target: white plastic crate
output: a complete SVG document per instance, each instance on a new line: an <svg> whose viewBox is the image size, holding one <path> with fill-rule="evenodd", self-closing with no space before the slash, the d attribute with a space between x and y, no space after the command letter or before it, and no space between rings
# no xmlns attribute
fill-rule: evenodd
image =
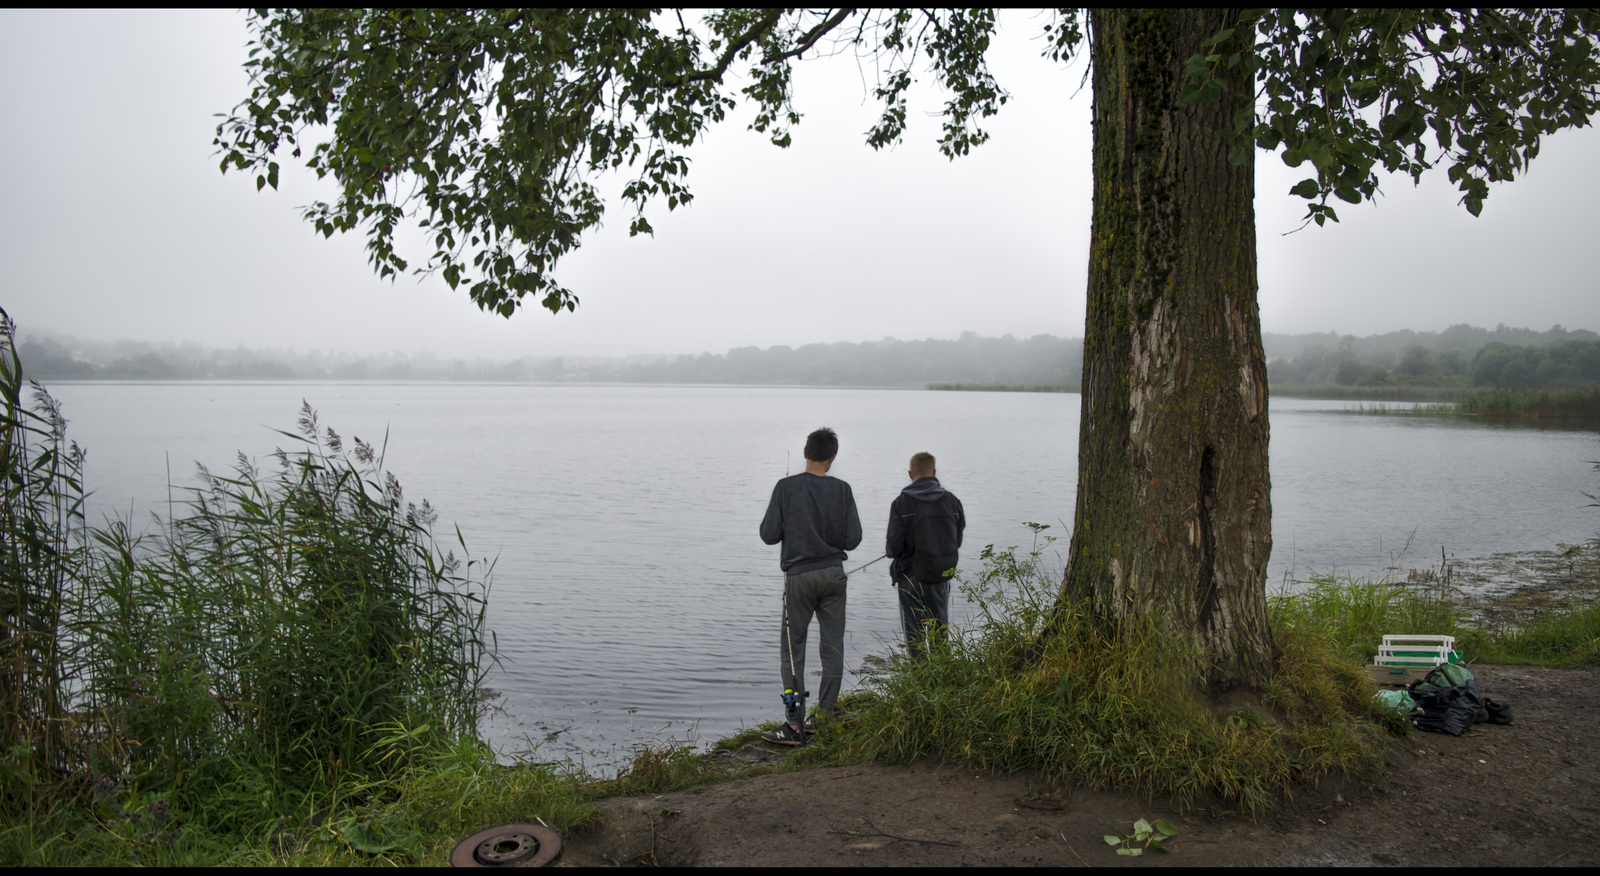
<svg viewBox="0 0 1600 876"><path fill-rule="evenodd" d="M1403 666L1430 667L1449 662L1455 641L1454 636L1432 635L1385 635L1374 664L1384 666Z"/></svg>

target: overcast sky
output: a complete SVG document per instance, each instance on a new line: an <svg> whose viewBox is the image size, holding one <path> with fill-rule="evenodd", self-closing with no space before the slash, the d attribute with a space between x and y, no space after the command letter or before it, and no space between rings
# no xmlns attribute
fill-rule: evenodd
<svg viewBox="0 0 1600 876"><path fill-rule="evenodd" d="M534 305L510 320L486 314L438 279L378 281L367 266L360 235L323 240L297 213L320 193L310 174L285 166L279 191L256 192L252 178L219 174L211 143L217 119L246 96L244 16L237 12L0 12L0 302L22 326L85 337L368 352L425 350L463 357L722 351L734 346L957 336L959 332L1082 335L1090 204L1089 90L1075 95L1082 68L1066 69L1039 58L1039 18L1006 13L991 64L1013 100L989 125L994 140L953 164L935 150L937 94L924 91L905 143L876 154L862 142L876 116L855 61L845 56L799 66L795 102L806 117L787 151L744 129L748 114L732 117L692 151L692 208L651 214L655 237L628 239L628 214L619 206L557 274L583 301L576 314L553 316ZM1480 219L1469 217L1441 172L1415 190L1405 179L1389 179L1378 207L1340 205L1343 224L1281 236L1298 225L1304 202L1285 193L1303 175L1262 154L1258 172L1260 295L1264 331L1368 334L1402 329L1437 330L1458 322L1600 329L1593 204L1600 202L1600 133L1586 128L1550 137L1526 178L1495 188Z"/></svg>

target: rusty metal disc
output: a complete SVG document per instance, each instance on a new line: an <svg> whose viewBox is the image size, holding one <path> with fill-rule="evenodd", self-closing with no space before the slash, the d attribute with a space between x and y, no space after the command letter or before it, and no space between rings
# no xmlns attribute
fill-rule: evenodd
<svg viewBox="0 0 1600 876"><path fill-rule="evenodd" d="M451 854L450 861L452 867L496 867L501 866L532 867L543 866L556 858L560 851L561 841L558 834L546 827L536 824L512 824L487 829L474 834L460 843Z"/></svg>

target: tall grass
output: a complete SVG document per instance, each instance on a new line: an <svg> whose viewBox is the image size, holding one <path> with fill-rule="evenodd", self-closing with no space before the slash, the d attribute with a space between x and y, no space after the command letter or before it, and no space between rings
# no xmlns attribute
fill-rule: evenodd
<svg viewBox="0 0 1600 876"><path fill-rule="evenodd" d="M1347 576L1313 575L1306 590L1296 593L1282 592L1269 596L1269 612L1276 626L1320 637L1337 658L1357 666L1372 662L1384 635L1395 634L1426 635L1451 635L1463 640L1482 634L1466 625L1466 612L1454 602L1447 584L1419 588L1383 581L1374 582Z"/></svg>
<svg viewBox="0 0 1600 876"><path fill-rule="evenodd" d="M491 566L468 558L459 530L455 548L441 547L431 535L436 515L427 502L409 503L379 448L320 426L309 404L266 472L242 454L227 474L200 469L201 481L151 532L135 533L127 521L84 527L81 450L68 441L60 406L36 383L29 403L10 319L0 310L0 486L0 810L0 861L39 860L28 849L85 830L178 848L171 825L228 846L281 822L326 824L352 808L393 799L420 774L485 770L494 758L477 738L480 685L495 648L483 622ZM131 830L135 823L168 825L160 831Z"/></svg>
<svg viewBox="0 0 1600 876"><path fill-rule="evenodd" d="M1460 399L1471 391L1463 387L1435 387L1402 385L1370 386L1270 384L1269 392L1272 396L1314 399L1380 401L1452 402Z"/></svg>
<svg viewBox="0 0 1600 876"><path fill-rule="evenodd" d="M1054 392L1075 393L1080 391L1079 384L1018 384L996 383L946 383L927 383L927 389L934 391L1020 392Z"/></svg>
<svg viewBox="0 0 1600 876"><path fill-rule="evenodd" d="M81 666L85 703L121 744L121 778L144 790L180 790L206 798L209 813L225 817L234 801L250 819L263 794L270 797L336 784L345 773L368 775L405 766L407 750L426 751L476 734L477 694L489 649L483 631L484 590L471 579L476 563L436 549L429 531L435 516L428 504L405 503L398 479L383 470L381 453L358 438L349 447L306 406L302 409L294 452L276 452L276 472L264 473L241 454L228 476L200 470L205 487L193 489L182 514L151 536L133 536L123 523L97 530L93 582L80 606ZM373 744L397 733L408 742L404 750Z"/></svg>
<svg viewBox="0 0 1600 876"><path fill-rule="evenodd" d="M1279 593L1269 599L1269 610L1275 624L1322 638L1340 659L1353 664L1371 663L1385 634L1454 635L1458 647L1470 662L1535 664L1556 667L1585 665L1600 662L1600 603L1576 605L1541 613L1526 623L1510 624L1475 620L1467 606L1455 599L1447 583L1424 587L1319 574L1311 579L1309 588L1298 594Z"/></svg>
<svg viewBox="0 0 1600 876"><path fill-rule="evenodd" d="M1368 405L1359 403L1347 412L1381 415L1392 414L1471 416L1487 419L1527 421L1550 421L1587 424L1600 422L1600 387L1584 388L1500 389L1476 389L1458 393L1455 403L1418 403L1410 407L1390 406L1381 402ZM1335 395L1309 397L1345 397Z"/></svg>
<svg viewBox="0 0 1600 876"><path fill-rule="evenodd" d="M1577 420L1600 422L1600 387L1579 388L1501 389L1476 390L1462 398L1459 406L1462 413L1495 418Z"/></svg>
<svg viewBox="0 0 1600 876"><path fill-rule="evenodd" d="M83 495L81 480L83 451L67 441L61 409L39 385L25 383L15 343L15 324L0 308L0 483L0 807L12 809L32 803L37 789L69 779L80 765L80 750L74 746L67 706L67 680L63 611L73 594L85 557L81 542ZM31 388L31 403L23 397Z"/></svg>

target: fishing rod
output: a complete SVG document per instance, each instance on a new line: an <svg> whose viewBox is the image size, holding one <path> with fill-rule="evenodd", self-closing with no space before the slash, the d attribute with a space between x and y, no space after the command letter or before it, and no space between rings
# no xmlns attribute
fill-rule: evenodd
<svg viewBox="0 0 1600 876"><path fill-rule="evenodd" d="M888 558L887 553L846 573L847 576L852 575L865 569L884 559Z"/></svg>
<svg viewBox="0 0 1600 876"><path fill-rule="evenodd" d="M786 688L781 696L786 708L785 720L787 724L792 716L798 715L800 724L796 725L802 744L805 740L805 706L809 691L797 690L793 688ZM804 688L803 679L795 672L794 657L794 645L790 632L787 591L784 596L783 622L784 648L787 653L791 678L795 687Z"/></svg>

